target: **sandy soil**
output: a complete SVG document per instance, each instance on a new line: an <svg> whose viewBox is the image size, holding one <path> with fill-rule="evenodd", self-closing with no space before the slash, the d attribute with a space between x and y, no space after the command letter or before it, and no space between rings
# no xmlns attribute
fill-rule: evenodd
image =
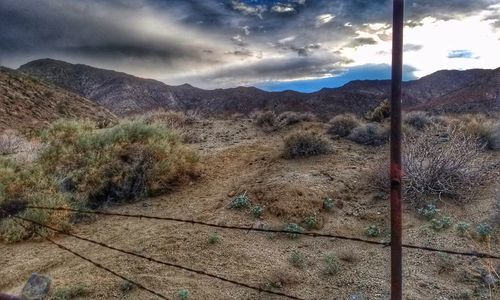
<svg viewBox="0 0 500 300"><path fill-rule="evenodd" d="M333 153L308 159L288 160L281 158L283 136L299 127L323 128L321 123L301 124L273 133L262 132L247 120L211 120L190 128L202 138L191 146L201 152L203 171L199 180L170 194L123 206L107 208L111 211L180 217L230 225L281 227L288 222L299 222L307 215L316 214L321 222L317 231L359 237L365 237L365 228L374 224L388 229L388 201L369 186L367 172L387 153L387 149L360 146L344 140L331 140ZM349 297L356 294L364 295L365 299L389 299L389 248L341 240L309 237L293 240L281 235L225 230L217 230L222 242L215 244L208 243L209 236L215 232L213 228L163 221L129 219L116 217L98 217L91 222L74 226L75 233L128 250L137 251L156 258L192 267L257 286L269 288L306 299L362 299ZM52 278L54 289L82 284L89 294L81 299L156 299L151 295L137 288L125 293L120 290L121 280L46 242L29 241L15 244L0 244L1 262L0 290L15 293L20 291L25 281L32 272L47 274ZM151 263L64 236L58 235L57 241L173 299L178 290L185 288L191 293L189 299L275 299L279 298L192 273ZM490 292L476 272L482 268L483 261L406 249L404 255L404 299L490 299ZM431 230L427 222L408 209L404 217L404 243L468 251L476 249L467 238L458 236L453 228L438 232ZM486 189L473 203L460 207L447 203L441 203L441 209L455 220L477 223L490 218L494 212L500 186L498 182ZM248 210L229 210L227 206L233 195L246 191L253 203L266 207L262 219L255 219ZM340 271L335 275L325 275L323 258L327 254L335 254L340 260ZM305 266L301 269L293 267L288 260L293 249L305 256ZM326 195L334 199L334 209L330 213L322 210L323 199ZM500 287L491 291L491 299L500 299ZM492 244L493 252L500 253L499 244ZM387 235L375 240L387 240Z"/></svg>

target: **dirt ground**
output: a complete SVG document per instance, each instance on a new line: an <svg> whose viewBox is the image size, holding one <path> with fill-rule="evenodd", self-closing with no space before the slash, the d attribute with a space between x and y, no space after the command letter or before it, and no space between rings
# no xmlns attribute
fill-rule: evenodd
<svg viewBox="0 0 500 300"><path fill-rule="evenodd" d="M320 129L325 125L317 123L300 124L275 132L267 133L255 127L250 120L213 120L193 125L190 130L198 135L198 141L190 145L201 154L202 175L200 179L169 194L135 203L106 208L111 211L177 217L228 225L281 227L288 222L300 222L307 216L315 215L319 221L316 231L365 238L365 229L372 224L384 229L383 236L373 239L386 241L389 210L387 198L372 189L366 173L387 154L388 149L363 146L344 140L331 140L332 153L306 159L288 160L282 158L283 136L299 127ZM101 216L92 221L74 226L74 233L124 249L139 252L155 258L202 270L252 285L271 289L306 299L389 299L389 248L343 240L304 236L293 240L286 236L221 229L216 231L221 241L212 245L208 240L215 233L214 228L165 221ZM13 244L0 244L0 291L18 294L31 272L44 273L52 278L53 290L81 285L88 293L79 299L158 299L137 287L127 292L121 290L122 280L46 242L29 241ZM189 299L281 299L276 297L200 275L152 263L59 234L55 239L60 243L172 299L181 288L189 290ZM490 291L478 273L487 261L406 249L404 253L404 299L500 299L500 286ZM458 236L454 228L437 232L429 228L429 222L420 218L408 208L404 215L404 243L465 251L480 250L467 238ZM440 203L440 209L457 221L465 221L476 224L491 218L499 201L499 184L488 185L472 203L460 207L448 202ZM249 210L232 210L227 207L234 195L247 192L253 204L265 207L262 218L254 218ZM324 274L324 257L332 253L339 258L340 268L336 275ZM303 254L305 262L302 268L293 267L288 259L294 249ZM328 196L334 201L333 211L322 210L323 199ZM500 253L500 245L492 244L492 253Z"/></svg>

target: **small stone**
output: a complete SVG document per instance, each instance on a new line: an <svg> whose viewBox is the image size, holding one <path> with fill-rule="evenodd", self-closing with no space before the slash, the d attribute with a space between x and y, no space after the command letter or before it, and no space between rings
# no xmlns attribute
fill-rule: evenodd
<svg viewBox="0 0 500 300"><path fill-rule="evenodd" d="M227 196L230 197L234 197L236 194L237 193L233 190L229 192L228 192Z"/></svg>
<svg viewBox="0 0 500 300"><path fill-rule="evenodd" d="M354 294L348 297L350 298L347 299L352 300L364 300L366 299L362 293L357 293L355 294Z"/></svg>
<svg viewBox="0 0 500 300"><path fill-rule="evenodd" d="M51 282L50 278L46 276L35 273L32 273L27 282L23 288L21 294L24 299L29 300L41 300L45 298L49 291Z"/></svg>

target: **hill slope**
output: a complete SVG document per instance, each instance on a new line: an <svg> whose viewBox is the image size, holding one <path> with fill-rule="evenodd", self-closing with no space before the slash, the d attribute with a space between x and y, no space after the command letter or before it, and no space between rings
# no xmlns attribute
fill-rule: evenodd
<svg viewBox="0 0 500 300"><path fill-rule="evenodd" d="M43 82L17 71L6 68L0 67L0 130L7 129L29 129L40 128L57 119L62 118L84 118L103 123L114 121L116 117L106 109L89 100L70 92Z"/></svg>
<svg viewBox="0 0 500 300"><path fill-rule="evenodd" d="M247 114L255 110L273 109L279 112L289 110L313 112L320 116L349 112L361 114L371 109L390 95L390 80L373 80L353 81L339 88L323 89L314 93L301 93L292 91L268 92L252 87L241 87L225 89L205 90L188 85L170 86L158 81L140 78L123 73L49 59L31 61L18 69L89 98L106 107L115 113L121 115L139 113L160 107L179 110L194 109L206 114L223 114L242 113ZM499 110L500 94L498 82L500 77L500 68L495 70L439 71L421 79L404 83L403 104L408 109L415 108L447 110L463 112Z"/></svg>

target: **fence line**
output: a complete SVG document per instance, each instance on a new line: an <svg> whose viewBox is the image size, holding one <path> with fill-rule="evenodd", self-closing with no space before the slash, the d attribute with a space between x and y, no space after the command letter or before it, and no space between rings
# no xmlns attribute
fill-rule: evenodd
<svg viewBox="0 0 500 300"><path fill-rule="evenodd" d="M18 216L11 215L11 218L16 218L20 220L26 221L44 228L84 241L125 254L126 254L140 258L159 264L180 269L201 275L203 275L240 286L258 291L259 293L263 292L274 295L296 300L303 300L305 299L283 293L257 287L244 283L206 272L206 271L194 269L177 264L163 261L154 258L130 251L114 247L104 243L60 230L51 226L46 225L33 220ZM66 250L88 261L91 260L86 259L70 250L66 248ZM50 241L55 244L58 245L55 241ZM109 273L114 271L108 270ZM120 277L120 275L114 274ZM63 246L59 248L65 247Z"/></svg>
<svg viewBox="0 0 500 300"><path fill-rule="evenodd" d="M92 264L98 268L102 269L108 272L121 279L129 282L136 286L140 289L144 290L162 299L171 300L163 295L146 287L141 284L122 275L121 275L114 271L106 267L101 264L94 261L70 249L61 244L58 243L46 236L39 233L37 229L35 229L35 234L47 241L55 245L59 248L72 254ZM13 221L22 227L27 230L29 230L25 225L18 221L14 219L19 217L13 216ZM20 216L19 219L28 220L23 218L22 218Z"/></svg>
<svg viewBox="0 0 500 300"><path fill-rule="evenodd" d="M162 220L167 221L186 223L224 229L247 231L253 231L271 233L295 234L316 237L333 238L383 246L386 247L390 245L390 242L383 242L354 237L343 236L341 235L311 232L304 232L276 229L269 229L249 227L240 226L222 225L215 224L201 221L191 220L169 217L154 216L138 214L115 213L90 210L81 210L63 207L29 206L24 206L24 208L32 209L53 210L76 212L80 213L100 215L124 217L144 219ZM489 253L477 252L478 251L468 252L458 251L446 249L441 249L425 246L421 246L409 244L402 244L403 248L413 249L426 251L444 253L448 254L481 258L500 259L500 255L494 255Z"/></svg>

